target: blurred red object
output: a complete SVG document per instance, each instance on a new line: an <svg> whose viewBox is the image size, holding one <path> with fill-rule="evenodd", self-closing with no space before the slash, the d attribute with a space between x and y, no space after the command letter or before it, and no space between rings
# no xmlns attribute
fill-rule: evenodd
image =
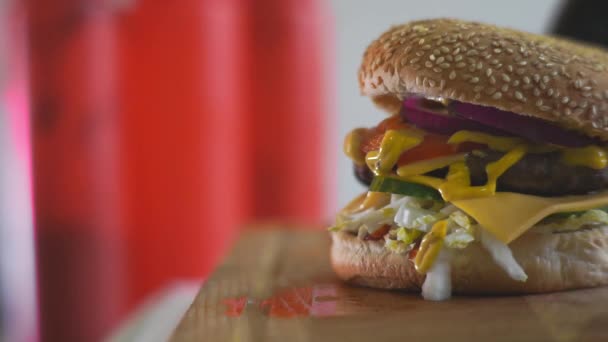
<svg viewBox="0 0 608 342"><path fill-rule="evenodd" d="M156 1L124 2L129 6L116 8L109 2L74 0L52 1L28 0L30 58L35 212L42 339L51 341L96 340L108 333L125 314L148 295L179 279L202 279L216 263L231 241L247 211L248 192L245 179L244 122L242 118L245 102L240 89L244 54L242 14L237 1L214 1L186 0L172 3Z"/></svg>
<svg viewBox="0 0 608 342"><path fill-rule="evenodd" d="M29 59L33 161L33 179L40 320L42 341L96 340L110 329L124 312L124 273L119 211L120 197L118 191L117 156L115 35L111 13L87 1L47 1L27 0Z"/></svg>
<svg viewBox="0 0 608 342"><path fill-rule="evenodd" d="M252 149L254 153L253 175L254 193L254 217L261 219L286 219L297 222L319 224L325 217L328 198L331 194L331 188L326 183L327 153L334 148L327 146L328 126L333 123L333 116L329 111L328 101L332 97L330 59L333 38L330 13L324 1L316 0L253 0L250 38L253 43L249 60L252 80L251 88L252 100Z"/></svg>
<svg viewBox="0 0 608 342"><path fill-rule="evenodd" d="M327 188L324 172L327 149L325 142L329 92L325 34L331 21L320 1L181 0L175 1L27 0L32 117L33 169L39 298L42 339L51 341L96 340L105 335L138 304L149 295L180 279L204 279L225 253L243 221L285 219L317 223L323 218Z"/></svg>
<svg viewBox="0 0 608 342"><path fill-rule="evenodd" d="M127 236L129 303L137 303L145 296L175 278L201 279L209 273L225 252L248 211L249 191L247 187L246 112L244 60L247 56L244 38L245 14L237 0L184 0L169 3L165 1L140 1L134 10L127 12L120 20L121 129L121 159L123 203Z"/></svg>

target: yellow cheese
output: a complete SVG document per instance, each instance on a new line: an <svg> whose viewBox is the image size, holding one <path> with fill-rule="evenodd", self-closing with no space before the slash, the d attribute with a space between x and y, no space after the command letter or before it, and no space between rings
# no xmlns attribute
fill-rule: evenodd
<svg viewBox="0 0 608 342"><path fill-rule="evenodd" d="M544 218L554 213L572 211L581 211L608 205L608 191L597 194L549 198L513 193L497 193L493 196L452 201L451 203L472 217L485 229L493 234L504 243L510 243Z"/></svg>

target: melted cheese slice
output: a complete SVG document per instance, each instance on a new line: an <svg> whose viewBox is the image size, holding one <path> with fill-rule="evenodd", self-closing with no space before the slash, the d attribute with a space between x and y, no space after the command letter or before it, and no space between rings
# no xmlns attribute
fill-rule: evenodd
<svg viewBox="0 0 608 342"><path fill-rule="evenodd" d="M508 244L520 236L545 217L558 212L581 211L600 207L608 204L608 191L591 195L549 198L505 192L498 192L493 196L452 201L451 203L472 217L485 229L493 234L501 241Z"/></svg>

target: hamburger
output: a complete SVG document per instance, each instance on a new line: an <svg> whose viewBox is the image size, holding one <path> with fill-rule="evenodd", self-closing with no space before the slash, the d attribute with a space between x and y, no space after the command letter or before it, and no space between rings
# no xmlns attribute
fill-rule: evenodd
<svg viewBox="0 0 608 342"><path fill-rule="evenodd" d="M368 189L338 213L336 224L330 228L332 238L331 261L336 274L342 279L355 284L378 288L420 291L426 300L444 300L453 294L513 294L536 293L600 286L608 283L608 53L601 49L558 38L531 34L480 23L449 19L434 19L413 22L391 28L372 43L365 51L359 73L359 90L390 115L375 127L354 129L345 137L344 152L353 162L354 174Z"/></svg>

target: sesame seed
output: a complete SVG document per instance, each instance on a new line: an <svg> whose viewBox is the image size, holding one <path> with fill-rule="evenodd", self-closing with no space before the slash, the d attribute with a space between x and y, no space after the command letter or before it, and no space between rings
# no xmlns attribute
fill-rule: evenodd
<svg viewBox="0 0 608 342"><path fill-rule="evenodd" d="M418 62L418 61L421 59L416 57L410 60L410 64L414 64Z"/></svg>
<svg viewBox="0 0 608 342"><path fill-rule="evenodd" d="M421 38L418 42L419 45L423 45L425 43L425 39L423 38Z"/></svg>
<svg viewBox="0 0 608 342"><path fill-rule="evenodd" d="M441 73L443 70L439 67L434 67L432 70L436 73Z"/></svg>
<svg viewBox="0 0 608 342"><path fill-rule="evenodd" d="M503 73L502 76L501 76L504 82L510 82L510 77L506 74Z"/></svg>
<svg viewBox="0 0 608 342"><path fill-rule="evenodd" d="M506 69L507 69L508 72L513 72L513 66L511 65L507 65Z"/></svg>
<svg viewBox="0 0 608 342"><path fill-rule="evenodd" d="M525 101L524 97L522 93L518 91L515 91L514 94L516 99L521 100L519 101L525 102Z"/></svg>
<svg viewBox="0 0 608 342"><path fill-rule="evenodd" d="M473 56L478 55L478 51L474 49L470 49L472 50L467 51L466 55L469 56Z"/></svg>
<svg viewBox="0 0 608 342"><path fill-rule="evenodd" d="M466 65L466 63L462 62L460 62L456 64L455 67L460 69L461 68L465 67Z"/></svg>
<svg viewBox="0 0 608 342"><path fill-rule="evenodd" d="M444 57L440 57L436 60L436 64L440 64L444 62L445 58Z"/></svg>
<svg viewBox="0 0 608 342"><path fill-rule="evenodd" d="M435 55L434 54L430 54L432 55L429 55L429 59L432 61L435 61L436 59Z"/></svg>
<svg viewBox="0 0 608 342"><path fill-rule="evenodd" d="M573 114L576 115L581 115L584 111L584 109L582 108L576 108L575 110L574 108Z"/></svg>
<svg viewBox="0 0 608 342"><path fill-rule="evenodd" d="M453 55L457 55L459 54L461 49L459 48L455 48L452 53Z"/></svg>
<svg viewBox="0 0 608 342"><path fill-rule="evenodd" d="M564 110L564 114L568 116L570 116L572 114L572 110L570 108L566 107Z"/></svg>
<svg viewBox="0 0 608 342"><path fill-rule="evenodd" d="M579 107L582 108L587 108L588 104L588 101L586 100L584 100L580 102Z"/></svg>
<svg viewBox="0 0 608 342"><path fill-rule="evenodd" d="M536 74L534 74L533 77L534 82L538 83L540 80L540 75Z"/></svg>
<svg viewBox="0 0 608 342"><path fill-rule="evenodd" d="M485 92L487 95L491 95L495 92L496 92L497 89L493 87L489 87L487 88L486 88Z"/></svg>
<svg viewBox="0 0 608 342"><path fill-rule="evenodd" d="M593 116L597 116L598 113L597 108L595 105L592 105L591 108L591 112Z"/></svg>
<svg viewBox="0 0 608 342"><path fill-rule="evenodd" d="M450 50L447 46L443 46L440 48L443 53L449 53L450 51Z"/></svg>
<svg viewBox="0 0 608 342"><path fill-rule="evenodd" d="M450 80L454 80L456 77L456 72L453 70L452 70L449 75L450 76L448 76Z"/></svg>
<svg viewBox="0 0 608 342"><path fill-rule="evenodd" d="M423 51L417 51L415 54L416 56L421 57L426 53Z"/></svg>
<svg viewBox="0 0 608 342"><path fill-rule="evenodd" d="M520 82L519 80L515 80L512 82L512 86L517 87L519 86Z"/></svg>
<svg viewBox="0 0 608 342"><path fill-rule="evenodd" d="M491 68L487 68L489 69L486 69L486 76L488 77L492 75L493 70Z"/></svg>
<svg viewBox="0 0 608 342"><path fill-rule="evenodd" d="M495 83L496 85L496 78L495 80L494 76L490 76L489 80L490 84L494 85Z"/></svg>
<svg viewBox="0 0 608 342"><path fill-rule="evenodd" d="M545 75L542 77L542 82L544 83L548 83L550 80L549 76Z"/></svg>
<svg viewBox="0 0 608 342"><path fill-rule="evenodd" d="M523 83L528 84L532 83L531 82L530 78L528 76L524 76L522 79Z"/></svg>
<svg viewBox="0 0 608 342"><path fill-rule="evenodd" d="M567 104L570 100L568 96L564 96L561 100L561 101L563 104Z"/></svg>
<svg viewBox="0 0 608 342"><path fill-rule="evenodd" d="M422 49L425 50L430 50L432 48L431 45L427 45L429 44L422 46Z"/></svg>
<svg viewBox="0 0 608 342"><path fill-rule="evenodd" d="M501 89L503 92L507 92L509 88L509 85L507 84L503 84L501 88Z"/></svg>
<svg viewBox="0 0 608 342"><path fill-rule="evenodd" d="M539 89L538 88L534 88L533 92L534 96L539 97L541 93Z"/></svg>
<svg viewBox="0 0 608 342"><path fill-rule="evenodd" d="M552 109L548 106L544 105L540 107L540 110L543 111L548 111Z"/></svg>
<svg viewBox="0 0 608 342"><path fill-rule="evenodd" d="M473 91L477 93L481 92L481 89L482 91L484 87L480 85L476 85L478 86L473 87Z"/></svg>
<svg viewBox="0 0 608 342"><path fill-rule="evenodd" d="M592 89L592 87L590 86L586 86L582 87L582 90L586 92L591 91Z"/></svg>
<svg viewBox="0 0 608 342"><path fill-rule="evenodd" d="M426 61L424 65L428 68L432 68L433 67L433 63L429 61Z"/></svg>
<svg viewBox="0 0 608 342"><path fill-rule="evenodd" d="M582 81L579 79L578 79L574 82L574 86L576 89L580 89L582 86Z"/></svg>
<svg viewBox="0 0 608 342"><path fill-rule="evenodd" d="M492 98L497 100L501 98L502 97L502 93L500 92L495 92L492 96Z"/></svg>
<svg viewBox="0 0 608 342"><path fill-rule="evenodd" d="M441 68L446 69L450 67L450 63L441 63L440 66Z"/></svg>
<svg viewBox="0 0 608 342"><path fill-rule="evenodd" d="M544 100L540 99L538 100L537 100L535 104L536 104L537 107L539 107L543 105L543 101Z"/></svg>
<svg viewBox="0 0 608 342"><path fill-rule="evenodd" d="M479 78L478 77L475 77L471 78L470 82L473 83L477 83L479 82Z"/></svg>
<svg viewBox="0 0 608 342"><path fill-rule="evenodd" d="M435 87L436 85L436 81L432 80L433 79L428 79L428 83L430 86L431 87Z"/></svg>

